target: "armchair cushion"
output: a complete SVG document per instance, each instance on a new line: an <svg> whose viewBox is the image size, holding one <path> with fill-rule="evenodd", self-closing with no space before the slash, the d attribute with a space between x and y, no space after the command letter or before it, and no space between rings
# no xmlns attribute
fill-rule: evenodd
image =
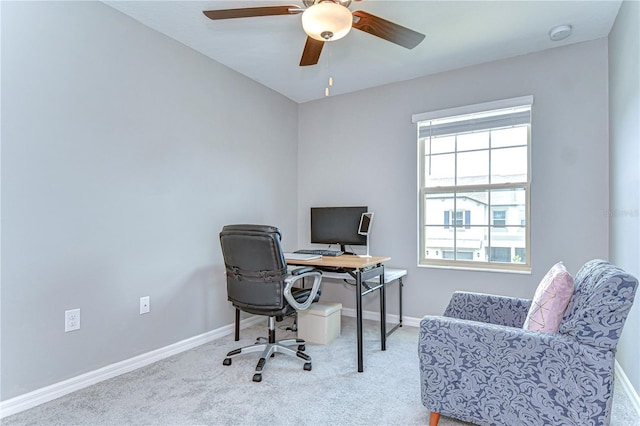
<svg viewBox="0 0 640 426"><path fill-rule="evenodd" d="M445 311L444 316L467 320L501 325L513 327L521 327L524 321L531 304L531 300L511 297L468 292L455 291Z"/></svg>
<svg viewBox="0 0 640 426"><path fill-rule="evenodd" d="M541 281L535 293L530 310L524 323L523 328L527 330L553 333L557 332L568 304L574 292L574 281L562 262L557 262L545 275Z"/></svg>
<svg viewBox="0 0 640 426"><path fill-rule="evenodd" d="M516 328L437 316L426 316L421 320L418 350L423 404L434 412L477 424L524 425L607 425L613 381L613 353L581 345L572 338L559 334L540 333Z"/></svg>

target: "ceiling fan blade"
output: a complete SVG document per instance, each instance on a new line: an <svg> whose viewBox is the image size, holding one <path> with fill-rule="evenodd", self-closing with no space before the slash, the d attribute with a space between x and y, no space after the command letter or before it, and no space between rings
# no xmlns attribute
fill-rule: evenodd
<svg viewBox="0 0 640 426"><path fill-rule="evenodd" d="M354 11L353 14L354 17L353 28L360 30L394 43L409 49L416 47L425 37L425 35L363 11Z"/></svg>
<svg viewBox="0 0 640 426"><path fill-rule="evenodd" d="M308 36L307 39L300 62L300 66L306 66L313 65L317 64L322 50L325 42L314 39Z"/></svg>
<svg viewBox="0 0 640 426"><path fill-rule="evenodd" d="M250 17L278 15L285 15L301 13L305 10L297 6L268 6L266 7L258 7L233 9L215 10L203 11L204 15L213 20Z"/></svg>

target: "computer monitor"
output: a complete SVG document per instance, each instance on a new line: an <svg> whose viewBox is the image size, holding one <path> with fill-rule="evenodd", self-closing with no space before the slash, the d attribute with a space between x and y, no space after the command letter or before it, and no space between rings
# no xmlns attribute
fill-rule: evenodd
<svg viewBox="0 0 640 426"><path fill-rule="evenodd" d="M311 207L311 243L326 244L339 244L340 250L346 252L346 245L367 245L367 236L358 234L362 214L368 212L367 206L359 206L357 207Z"/></svg>

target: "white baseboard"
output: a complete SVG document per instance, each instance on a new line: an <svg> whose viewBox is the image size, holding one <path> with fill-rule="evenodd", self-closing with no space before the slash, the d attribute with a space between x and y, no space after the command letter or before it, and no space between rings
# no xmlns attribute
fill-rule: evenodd
<svg viewBox="0 0 640 426"><path fill-rule="evenodd" d="M104 367L36 390L4 401L0 401L0 419L18 413L95 384L132 371L145 366L233 333L234 325L230 324L199 335ZM255 316L240 321L242 329L264 321L264 316ZM379 321L379 312L369 311L363 311L363 319ZM407 317L403 317L403 325L418 327L420 319ZM343 308L341 313L346 316L356 317L355 309ZM390 322L398 323L398 315L389 314L387 317Z"/></svg>
<svg viewBox="0 0 640 426"><path fill-rule="evenodd" d="M184 340L98 369L36 390L4 401L0 401L0 419L23 411L103 381L137 369L225 336L234 333L234 324L229 324L214 330ZM254 316L241 321L241 329L266 321L264 316Z"/></svg>
<svg viewBox="0 0 640 426"><path fill-rule="evenodd" d="M616 376L619 381L615 384L619 384L627 395L631 402L633 407L638 415L640 417L640 397L617 360L615 362L615 372Z"/></svg>
<svg viewBox="0 0 640 426"><path fill-rule="evenodd" d="M230 324L219 328L141 355L109 365L104 367L43 388L0 402L0 419L26 410L103 381L137 369L233 333L234 325ZM620 385L629 398L634 408L640 417L640 397L617 361L615 361L615 371ZM264 321L264 317L254 316L241 321L241 330ZM403 326L419 327L421 318L403 316ZM379 321L379 312L373 311L363 311L363 319ZM342 315L350 317L356 317L356 310L352 308L342 308ZM394 323L398 322L400 316L393 314L387 314L388 322Z"/></svg>
<svg viewBox="0 0 640 426"><path fill-rule="evenodd" d="M403 316L403 326L418 327L420 322L421 318ZM371 320L379 322L380 318L380 311L369 311L363 310L363 319ZM342 315L350 317L356 317L356 310L352 308L346 308L342 307ZM399 315L393 314L387 314L387 321L391 323L398 323L399 319Z"/></svg>

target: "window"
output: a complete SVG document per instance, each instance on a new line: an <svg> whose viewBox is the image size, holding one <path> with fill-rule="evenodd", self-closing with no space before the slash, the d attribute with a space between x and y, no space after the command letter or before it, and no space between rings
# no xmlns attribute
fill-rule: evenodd
<svg viewBox="0 0 640 426"><path fill-rule="evenodd" d="M444 223L445 229L449 229L449 225L459 228L463 227L468 229L470 222L470 210L460 211L455 211L451 210L444 212Z"/></svg>
<svg viewBox="0 0 640 426"><path fill-rule="evenodd" d="M490 259L494 262L511 262L511 247L491 247L491 255Z"/></svg>
<svg viewBox="0 0 640 426"><path fill-rule="evenodd" d="M530 271L529 229L530 171L530 131L532 96L414 115L412 120L417 123L419 163L418 189L419 197L419 265L523 271Z"/></svg>
<svg viewBox="0 0 640 426"><path fill-rule="evenodd" d="M506 225L506 210L502 209L496 210L495 208L492 212L492 216L493 224L494 227L505 227Z"/></svg>

